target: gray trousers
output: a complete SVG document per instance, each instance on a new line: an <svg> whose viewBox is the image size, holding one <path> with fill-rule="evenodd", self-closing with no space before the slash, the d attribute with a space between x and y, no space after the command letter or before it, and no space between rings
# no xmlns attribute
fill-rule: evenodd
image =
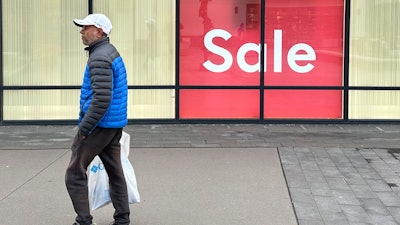
<svg viewBox="0 0 400 225"><path fill-rule="evenodd" d="M122 128L114 129L97 127L90 135L83 140L80 132L75 136L73 144L71 148L72 152L70 163L66 171L65 180L67 189L73 204L74 209L77 214L76 221L82 225L91 225L93 217L90 212L88 196L88 185L86 171L88 166L97 154L100 156L109 177L111 200L115 209L114 218L115 224L120 225L128 225L130 221L129 217L130 213L127 190L126 184L121 164L120 153L120 146L119 141L122 135Z"/></svg>

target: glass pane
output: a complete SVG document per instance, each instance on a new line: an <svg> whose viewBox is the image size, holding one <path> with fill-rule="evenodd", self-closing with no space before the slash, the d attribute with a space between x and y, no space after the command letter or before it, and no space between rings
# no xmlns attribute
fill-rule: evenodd
<svg viewBox="0 0 400 225"><path fill-rule="evenodd" d="M3 30L2 34L3 42L3 73L4 85L26 86L27 85L81 85L83 69L82 62L86 62L86 55L83 50L79 32L73 24L72 19L83 15L88 11L87 4L83 4L81 0L63 0L59 1L49 0L37 0L33 1L19 0L2 0L2 11L3 15L2 20Z"/></svg>
<svg viewBox="0 0 400 225"><path fill-rule="evenodd" d="M172 90L129 90L128 103L128 119L171 119L175 118L175 91L171 89Z"/></svg>
<svg viewBox="0 0 400 225"><path fill-rule="evenodd" d="M342 91L332 90L266 90L264 94L265 101L264 118L269 119L282 118L287 119L291 118L296 119L342 119Z"/></svg>
<svg viewBox="0 0 400 225"><path fill-rule="evenodd" d="M265 85L292 86L342 86L343 39L344 0L326 0L322 1L310 0L295 1L291 0L266 0L265 38L266 48Z"/></svg>
<svg viewBox="0 0 400 225"><path fill-rule="evenodd" d="M79 109L79 90L28 90L22 91L12 90L4 92L4 120L53 120L78 119ZM128 119L143 119L148 118L157 119L174 118L175 114L175 110L174 101L175 101L174 90L129 90L128 103Z"/></svg>
<svg viewBox="0 0 400 225"><path fill-rule="evenodd" d="M111 41L118 49L126 65L129 85L175 85L175 0L93 0L94 13L102 13L107 15L113 24L113 28L110 37Z"/></svg>
<svg viewBox="0 0 400 225"><path fill-rule="evenodd" d="M259 73L260 66L259 59L260 45L259 47L260 27L260 1L254 0L219 0L215 1L207 0L180 0L180 7L181 16L180 21L180 85L259 85L260 78Z"/></svg>
<svg viewBox="0 0 400 225"><path fill-rule="evenodd" d="M259 106L260 92L257 90L181 90L180 93L180 118L187 119L192 119L196 118L209 119L256 119L260 118L259 113L260 111Z"/></svg>
<svg viewBox="0 0 400 225"><path fill-rule="evenodd" d="M400 78L399 74L400 60L400 28L398 24L400 20L400 2L396 0L372 1L358 0L351 1L350 48L350 70L349 74L351 86L400 86Z"/></svg>
<svg viewBox="0 0 400 225"><path fill-rule="evenodd" d="M80 90L4 90L4 106L3 113L4 120L57 120L78 119L79 111L79 98Z"/></svg>
<svg viewBox="0 0 400 225"><path fill-rule="evenodd" d="M354 90L350 90L349 95L349 119L400 119L400 91L378 91Z"/></svg>

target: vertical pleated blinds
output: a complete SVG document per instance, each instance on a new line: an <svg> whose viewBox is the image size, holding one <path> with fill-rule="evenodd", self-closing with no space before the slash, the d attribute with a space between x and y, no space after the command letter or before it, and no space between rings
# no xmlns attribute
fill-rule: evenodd
<svg viewBox="0 0 400 225"><path fill-rule="evenodd" d="M175 0L93 0L93 9L94 13L102 13L107 15L112 22L113 26L110 36L111 41L118 49L126 65L129 85L142 86L175 85L175 18ZM170 119L175 117L175 93L174 89L151 89L146 88L146 90L138 90L130 89L128 100L128 117L135 119L144 119L148 118L157 119Z"/></svg>
<svg viewBox="0 0 400 225"><path fill-rule="evenodd" d="M82 67L80 62L86 58L85 54L82 50L79 30L72 23L73 18L80 17L86 14L88 6L82 7L81 1L77 0L64 0L60 1L44 0L27 1L25 0L2 0L3 14L3 75L4 85L22 86L53 85L79 85L81 82Z"/></svg>
<svg viewBox="0 0 400 225"><path fill-rule="evenodd" d="M86 58L80 38L79 29L72 24L72 19L83 16L87 13L88 7L79 0L36 0L32 1L24 0L2 0L2 12L3 64L3 82L5 86L38 86L33 90L4 90L3 95L3 120L46 120L73 119L77 118L79 107L79 90L41 90L40 86L57 86L80 85L82 81L82 73Z"/></svg>
<svg viewBox="0 0 400 225"><path fill-rule="evenodd" d="M358 0L353 0L351 4L350 45L349 80L350 86L400 87L400 78L399 74L400 64L400 28L398 24L400 20L400 2L397 0L376 0L372 1ZM349 96L349 119L400 119L400 91L358 90L351 90Z"/></svg>
<svg viewBox="0 0 400 225"><path fill-rule="evenodd" d="M130 85L175 85L175 0L95 0L93 3L94 13L104 13L109 17L113 24L113 29L110 36L112 42L119 50L124 59L128 72L128 81Z"/></svg>

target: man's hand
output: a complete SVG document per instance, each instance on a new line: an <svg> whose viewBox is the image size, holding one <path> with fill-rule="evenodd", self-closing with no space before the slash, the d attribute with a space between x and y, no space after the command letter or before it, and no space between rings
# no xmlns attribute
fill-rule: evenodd
<svg viewBox="0 0 400 225"><path fill-rule="evenodd" d="M82 131L78 131L78 135L80 139L81 140L85 140L86 139L88 135L84 134Z"/></svg>

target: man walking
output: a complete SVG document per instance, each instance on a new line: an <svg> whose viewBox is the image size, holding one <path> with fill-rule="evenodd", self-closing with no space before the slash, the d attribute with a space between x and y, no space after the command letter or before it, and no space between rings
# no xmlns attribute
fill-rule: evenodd
<svg viewBox="0 0 400 225"><path fill-rule="evenodd" d="M83 44L87 46L84 50L88 51L88 59L84 75L80 98L79 129L73 141L71 159L66 172L65 182L77 216L73 225L93 225L93 218L89 210L88 189L86 171L88 166L95 156L99 155L109 176L111 200L115 209L113 225L130 225L130 213L126 183L121 165L119 140L122 134L122 129L127 123L127 83L125 66L121 57L115 47L111 44L108 36L112 28L111 22L104 14L90 14L85 19L73 19L75 25L81 27L80 32Z"/></svg>

